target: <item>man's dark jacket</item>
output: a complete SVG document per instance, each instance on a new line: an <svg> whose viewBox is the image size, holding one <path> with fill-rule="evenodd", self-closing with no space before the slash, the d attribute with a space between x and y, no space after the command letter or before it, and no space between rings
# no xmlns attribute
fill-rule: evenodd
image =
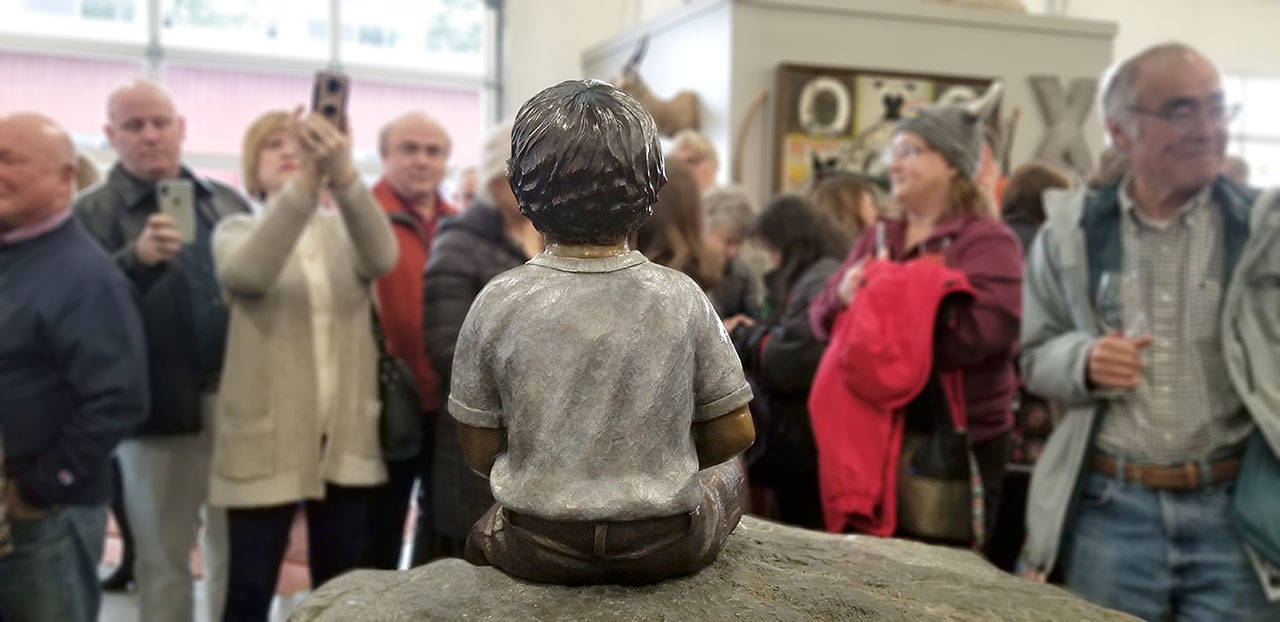
<svg viewBox="0 0 1280 622"><path fill-rule="evenodd" d="M226 312L212 269L210 239L213 228L221 218L250 210L242 195L225 185L196 176L184 167L181 176L194 182L198 222L196 242L185 247L173 260L149 268L137 261L133 248L150 215L157 211L153 183L136 179L117 164L103 183L82 193L73 204L75 215L89 232L107 251L138 291L148 344L151 396L150 417L135 431L140 437L197 433L201 429L200 394L216 387L216 376L221 367L221 354L225 338Z"/></svg>
<svg viewBox="0 0 1280 622"><path fill-rule="evenodd" d="M11 244L0 244L0 425L4 434L5 469L25 501L39 507L60 504L94 505L105 502L109 493L108 461L114 447L145 417L148 403L146 358L142 325L132 288L110 264L104 252L74 220L68 220L35 238Z"/></svg>

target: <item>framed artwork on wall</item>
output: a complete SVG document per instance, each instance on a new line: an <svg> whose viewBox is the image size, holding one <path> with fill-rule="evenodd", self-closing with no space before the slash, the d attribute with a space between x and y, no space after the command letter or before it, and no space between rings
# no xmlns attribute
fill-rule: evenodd
<svg viewBox="0 0 1280 622"><path fill-rule="evenodd" d="M894 125L904 112L916 106L935 102L958 103L978 98L993 78L912 73L893 70L784 64L777 68L776 85L774 168L773 188L775 192L807 192L815 179L831 172L850 171L880 180L885 174L881 154L888 145ZM991 119L999 119L998 111Z"/></svg>

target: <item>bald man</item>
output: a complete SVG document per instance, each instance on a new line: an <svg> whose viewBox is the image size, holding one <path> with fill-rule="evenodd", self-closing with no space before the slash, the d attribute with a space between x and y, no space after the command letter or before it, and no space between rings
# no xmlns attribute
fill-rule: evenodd
<svg viewBox="0 0 1280 622"><path fill-rule="evenodd" d="M406 362L413 372L418 390L423 399L424 453L411 458L386 462L390 479L371 499L366 565L381 568L394 568L400 557L403 528L414 478L430 469L430 451L434 414L439 408L439 378L426 355L422 327L422 275L438 221L458 211L444 199L441 189L452 145L450 136L439 122L421 112L412 111L390 120L379 132L379 149L384 173L373 189L375 197L391 219L399 247L399 258L395 269L376 283L380 314L389 353ZM429 477L423 477L419 492L418 543L424 544L431 539L420 529L430 525Z"/></svg>
<svg viewBox="0 0 1280 622"><path fill-rule="evenodd" d="M212 430L208 424L220 378L228 314L214 272L210 239L212 230L223 217L248 211L248 204L231 188L198 175L180 162L186 124L165 89L144 80L118 86L109 96L104 131L118 157L105 182L78 197L73 211L142 295L142 313L149 340L151 412L132 438L121 444L119 457L124 480L125 507L136 540L135 576L138 585L141 619L178 622L193 620L193 595L189 559L207 492ZM202 552L209 619L220 619L226 584L225 513L206 509ZM185 244L173 219L157 210L156 183L180 179L191 183L195 202L195 237Z"/></svg>
<svg viewBox="0 0 1280 622"><path fill-rule="evenodd" d="M0 560L0 619L27 622L97 620L99 598L96 570L105 532L105 503L109 496L109 461L113 448L147 415L148 397L145 336L130 284L114 269L103 250L70 215L76 170L74 149L65 131L50 119L29 112L0 117L0 385L0 427L4 434L5 469L8 480L3 501L12 531L14 551Z"/></svg>

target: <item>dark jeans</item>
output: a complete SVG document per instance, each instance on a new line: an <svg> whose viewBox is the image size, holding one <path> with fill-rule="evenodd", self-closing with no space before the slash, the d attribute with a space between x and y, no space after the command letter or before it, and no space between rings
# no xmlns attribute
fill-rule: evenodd
<svg viewBox="0 0 1280 622"><path fill-rule="evenodd" d="M367 530L365 534L365 550L361 567L381 569L397 569L403 545L406 520L413 490L413 485L420 469L420 456L412 459L385 463L388 474L388 481L370 492L367 515ZM420 506L419 510L420 516L428 509Z"/></svg>
<svg viewBox="0 0 1280 622"><path fill-rule="evenodd" d="M230 573L224 622L266 621L279 575L280 566L287 547L289 531L299 504L290 504L258 508L232 508L227 510L230 557ZM313 590L338 574L359 566L363 554L369 489L326 484L325 500L306 500L304 504L307 522L309 568Z"/></svg>
<svg viewBox="0 0 1280 622"><path fill-rule="evenodd" d="M423 530L429 528L432 514L430 469L433 452L435 426L432 422L439 414L423 413L422 448L418 455L407 460L385 462L388 473L388 481L372 491L369 501L363 568L397 569L403 547L406 520L413 495L413 485L416 478L419 485L417 496L418 512L415 527L415 547L418 539L426 537Z"/></svg>
<svg viewBox="0 0 1280 622"><path fill-rule="evenodd" d="M418 498L420 508L430 508L419 515L415 531L412 565L418 566L442 557L462 557L468 535L475 524L494 504L488 479L476 475L466 463L456 422L445 412L435 419L432 454L422 463L421 482Z"/></svg>
<svg viewBox="0 0 1280 622"><path fill-rule="evenodd" d="M102 548L106 522L105 508L101 506L75 506L56 510L34 521L20 521L10 518L13 549L12 553L0 559L0 618L14 622L92 622L97 619L100 597L96 571Z"/></svg>

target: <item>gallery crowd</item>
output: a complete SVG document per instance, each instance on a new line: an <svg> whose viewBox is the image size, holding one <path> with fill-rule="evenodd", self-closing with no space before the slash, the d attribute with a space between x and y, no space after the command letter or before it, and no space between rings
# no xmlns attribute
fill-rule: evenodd
<svg viewBox="0 0 1280 622"><path fill-rule="evenodd" d="M1274 538L1280 509L1244 483L1280 449L1280 202L1224 172L1227 124L1234 115L1213 62L1185 45L1165 43L1118 62L1104 78L1099 108L1112 148L1089 180L1041 162L1022 163L1004 180L984 122L1000 88L971 103L917 107L899 121L884 155L887 180L846 171L825 173L806 193L771 196L760 208L743 188L718 186L718 154L695 130L673 136L653 214L627 237L628 247L704 292L750 384L755 443L740 456L751 484L747 512L804 528L911 538L974 549L1030 580L1059 582L1087 600L1150 620L1274 620L1280 618L1280 543L1242 527L1260 516ZM4 112L0 124L0 621L95 620L101 599L96 572L105 537L113 460L118 460L142 620L191 620L202 601L211 620L266 620L296 514L305 515L312 586L355 568L398 568L409 532L410 565L469 554L469 534L495 502L489 479L476 473L459 434L478 420L451 407L455 350L474 301L495 277L544 254L544 238L509 179L513 124L500 124L483 140L473 195L456 204L441 191L453 146L448 129L424 111L408 111L386 122L378 136L382 175L370 185L356 172L344 121L301 109L264 111L243 133L241 189L203 177L182 160L187 120L161 85L138 80L117 87L105 103L107 138L119 159L97 184L76 188L87 167L58 121L34 112ZM415 410L407 443L389 451L388 407L404 398ZM205 598L194 598L191 552L200 547ZM162 206L173 195L186 197L187 214ZM665 326L640 322L636 335L661 334Z"/></svg>

